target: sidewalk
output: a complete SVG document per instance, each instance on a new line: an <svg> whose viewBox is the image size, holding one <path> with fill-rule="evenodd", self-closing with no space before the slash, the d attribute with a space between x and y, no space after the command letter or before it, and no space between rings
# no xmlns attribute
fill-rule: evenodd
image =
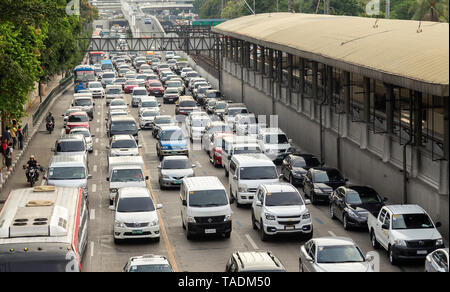
<svg viewBox="0 0 450 292"><path fill-rule="evenodd" d="M13 164L11 168L11 171L7 171L6 167L0 170L0 190L2 189L8 178L15 169L15 165L22 155L26 149L26 145L29 141L35 128L39 127L40 123L33 127L32 119L33 115L39 107L40 103L40 99L39 95L36 95L36 90L29 94L36 96L32 99L31 104L26 111L27 115L21 119L18 123L24 129L27 124L28 126L28 131L27 135L24 139L24 146L22 150L18 149L18 145L13 151L12 158ZM42 101L45 100L52 91L52 90L58 86L63 78L64 77L60 75L56 75L45 85L44 90L45 95L42 97Z"/></svg>

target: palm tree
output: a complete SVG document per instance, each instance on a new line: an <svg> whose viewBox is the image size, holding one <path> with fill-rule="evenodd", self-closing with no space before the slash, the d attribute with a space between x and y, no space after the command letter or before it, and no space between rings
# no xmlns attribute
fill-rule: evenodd
<svg viewBox="0 0 450 292"><path fill-rule="evenodd" d="M448 4L447 0L417 0L410 9L410 12L414 12L413 19L418 20L422 20L439 22L444 21L448 22Z"/></svg>

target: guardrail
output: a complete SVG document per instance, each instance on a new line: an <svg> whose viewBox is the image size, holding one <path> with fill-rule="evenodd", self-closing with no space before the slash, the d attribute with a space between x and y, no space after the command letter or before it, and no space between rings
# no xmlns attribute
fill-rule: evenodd
<svg viewBox="0 0 450 292"><path fill-rule="evenodd" d="M70 76L60 81L59 85L53 89L50 93L45 99L39 106L32 116L32 123L34 127L36 123L37 123L42 114L46 109L51 100L58 94L71 82L72 82L73 76Z"/></svg>

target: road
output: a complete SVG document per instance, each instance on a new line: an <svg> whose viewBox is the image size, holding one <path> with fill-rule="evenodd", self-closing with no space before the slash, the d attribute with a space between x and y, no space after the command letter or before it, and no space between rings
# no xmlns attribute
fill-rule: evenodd
<svg viewBox="0 0 450 292"><path fill-rule="evenodd" d="M157 167L159 163L156 153L155 140L147 130L140 131L140 142L143 146L142 153L150 179L149 185L156 200L164 206L160 212L161 220L165 234L159 243L150 243L146 241L131 241L118 245L114 244L112 235L113 219L113 212L108 209L108 185L106 181L107 165L107 149L108 139L106 135L105 119L107 110L104 100L96 99L94 118L90 125L91 133L95 135L94 152L89 155L90 173L94 176L89 182L89 206L90 212L88 249L84 256L83 271L120 271L130 256L153 253L167 256L178 271L215 272L224 271L226 263L232 253L237 251L270 250L280 259L289 271L298 271L298 258L301 241L298 237L282 237L265 242L261 241L258 233L251 227L250 208L238 208L233 203L233 230L230 239L216 238L199 239L188 241L181 225L180 208L181 204L178 190L160 190L158 183L158 174ZM70 105L74 91L70 87L54 104L51 109L56 119L56 130L50 135L45 130L45 125L42 125L19 165L25 164L29 155L34 154L44 167L48 167L52 152L50 150L63 130L61 116ZM351 237L365 253L372 250L367 230L353 231L344 230L341 222L330 219L328 206L311 206L309 208L312 215L314 227L314 237L333 236L344 236ZM194 169L197 176L211 175L217 176L228 190L228 179L221 168L216 168L210 164L208 156L204 150L190 150L191 161L198 166ZM412 263L397 267L389 264L385 251L379 251L381 262L381 271L423 271L423 263ZM0 195L0 200L4 200L11 189L27 187L24 170L18 169ZM174 114L174 105L162 105L161 114ZM137 119L137 109L131 109L131 115ZM131 104L130 96L126 95L127 102Z"/></svg>

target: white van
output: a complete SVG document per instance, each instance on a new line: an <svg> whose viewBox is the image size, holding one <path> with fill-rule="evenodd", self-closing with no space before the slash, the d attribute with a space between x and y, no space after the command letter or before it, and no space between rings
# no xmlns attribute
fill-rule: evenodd
<svg viewBox="0 0 450 292"><path fill-rule="evenodd" d="M264 154L265 154L274 161L282 161L289 153L286 151L291 147L292 139L289 139L285 133L279 128L260 128L258 135L258 139L261 148Z"/></svg>
<svg viewBox="0 0 450 292"><path fill-rule="evenodd" d="M85 196L89 195L88 194L88 181L86 181L92 177L88 172L88 168L85 159L84 155L75 155L67 156L55 155L52 159L49 166L48 171L44 179L46 179L47 185L51 185L61 187L78 187L82 189Z"/></svg>
<svg viewBox="0 0 450 292"><path fill-rule="evenodd" d="M229 175L229 169L231 157L235 154L257 154L262 152L256 138L252 137L244 136L229 136L222 139L222 165L224 168L226 177L230 176Z"/></svg>
<svg viewBox="0 0 450 292"><path fill-rule="evenodd" d="M233 201L236 200L237 207L243 204L252 204L256 191L260 184L267 184L279 182L280 177L276 167L270 158L263 154L236 154L231 158L229 175L230 195Z"/></svg>
<svg viewBox="0 0 450 292"><path fill-rule="evenodd" d="M232 230L232 221L231 216L232 212L227 194L226 189L217 177L209 176L191 177L183 179L180 190L182 226L186 231L187 239L190 240L193 235L223 234L225 238L229 238Z"/></svg>
<svg viewBox="0 0 450 292"><path fill-rule="evenodd" d="M110 205L112 205L117 194L119 189L125 187L146 187L146 181L149 177L144 175L144 162L142 156L119 156L117 157L109 157L108 162L109 167L108 176L106 179L109 183L109 189Z"/></svg>

